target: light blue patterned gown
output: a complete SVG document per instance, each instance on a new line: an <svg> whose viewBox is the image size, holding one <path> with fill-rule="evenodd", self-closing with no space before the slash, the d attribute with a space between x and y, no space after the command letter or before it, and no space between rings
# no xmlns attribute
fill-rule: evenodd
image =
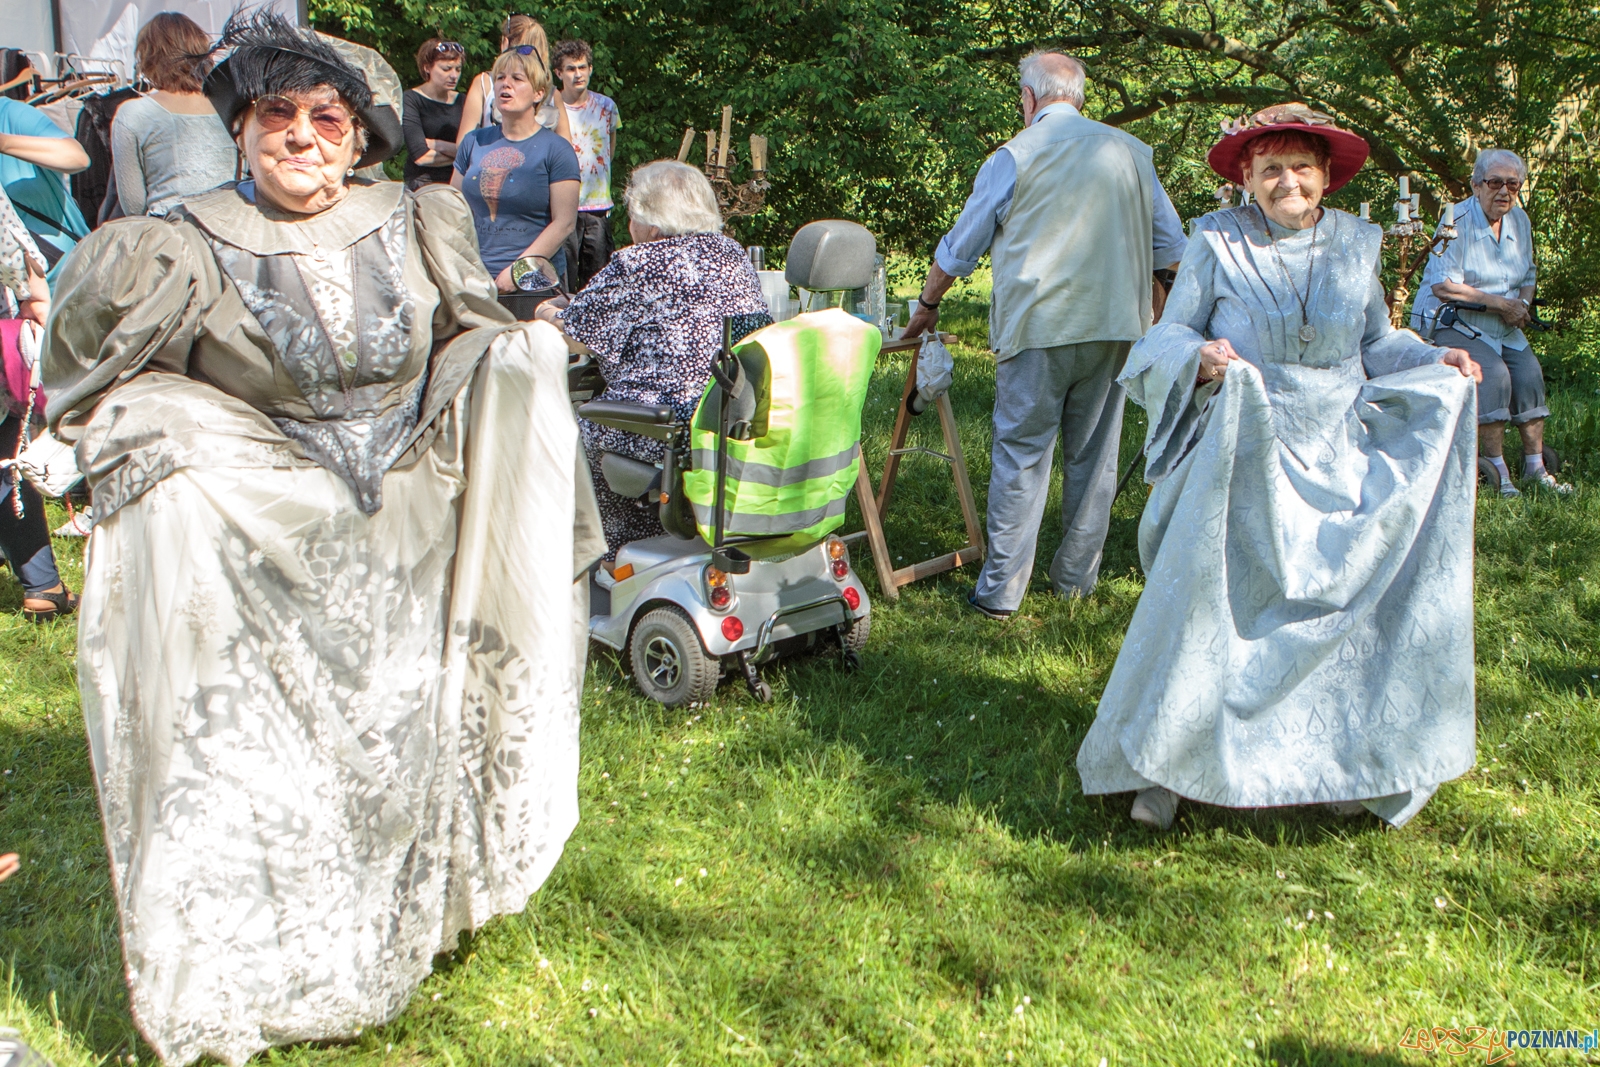
<svg viewBox="0 0 1600 1067"><path fill-rule="evenodd" d="M1161 322L1133 347L1120 381L1149 414L1147 479L1154 486L1140 525L1140 553L1148 580L1077 762L1086 794L1164 786L1191 800L1235 808L1359 800L1397 826L1412 817L1442 783L1467 771L1475 761L1472 571L1476 416L1474 382L1438 360L1442 350L1390 325L1378 277L1380 228L1330 208L1314 233L1270 225L1256 206L1221 210L1199 219ZM1195 386L1202 343L1226 337L1240 355L1220 385ZM1308 270L1310 343L1299 339Z"/></svg>

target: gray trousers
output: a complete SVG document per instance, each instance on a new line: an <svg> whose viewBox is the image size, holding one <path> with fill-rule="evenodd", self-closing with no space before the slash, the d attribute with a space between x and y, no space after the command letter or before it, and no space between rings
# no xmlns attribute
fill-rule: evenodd
<svg viewBox="0 0 1600 1067"><path fill-rule="evenodd" d="M1478 386L1479 424L1510 422L1517 426L1549 416L1541 365L1530 348L1503 347L1500 353L1480 339L1472 338L1451 328L1436 331L1432 341L1436 346L1464 348L1482 368L1483 380Z"/></svg>
<svg viewBox="0 0 1600 1067"><path fill-rule="evenodd" d="M1062 505L1063 538L1048 572L1055 591L1068 596L1089 594L1096 583L1114 497L1125 390L1114 381L1123 366L1132 342L1095 341L1026 351L998 363L987 515L987 551L975 592L976 602L996 610L1016 610L1024 598L1034 563L1037 539L1049 490L1054 446L1059 432L1063 448Z"/></svg>

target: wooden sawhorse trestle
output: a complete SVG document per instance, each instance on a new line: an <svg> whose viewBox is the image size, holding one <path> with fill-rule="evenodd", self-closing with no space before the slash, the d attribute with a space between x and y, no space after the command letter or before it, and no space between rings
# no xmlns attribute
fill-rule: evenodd
<svg viewBox="0 0 1600 1067"><path fill-rule="evenodd" d="M976 505L952 407L947 393L934 402L944 439L946 454L919 447L904 447L912 416L906 402L916 390L917 351L920 339L910 338L886 343L879 353L911 352L906 380L896 418L879 491L875 491L863 456L859 468L857 490L866 529L850 538L867 537L885 598L898 601L900 586L984 559L985 550L982 524ZM898 568L894 568L883 530L902 455L925 454L950 464L966 530L967 544L953 552ZM947 345L957 340L953 335L944 334L940 337Z"/></svg>

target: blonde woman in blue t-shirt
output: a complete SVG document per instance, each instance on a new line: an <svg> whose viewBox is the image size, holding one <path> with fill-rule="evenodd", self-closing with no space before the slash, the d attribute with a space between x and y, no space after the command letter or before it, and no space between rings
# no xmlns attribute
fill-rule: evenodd
<svg viewBox="0 0 1600 1067"><path fill-rule="evenodd" d="M513 50L501 54L492 70L495 98L502 117L501 123L474 131L458 145L452 184L463 192L473 213L482 259L502 295L516 293L509 266L520 257L539 256L551 260L558 272L563 269L562 247L574 225L581 179L576 156L570 142L541 125L534 111L550 90L550 77L538 57Z"/></svg>

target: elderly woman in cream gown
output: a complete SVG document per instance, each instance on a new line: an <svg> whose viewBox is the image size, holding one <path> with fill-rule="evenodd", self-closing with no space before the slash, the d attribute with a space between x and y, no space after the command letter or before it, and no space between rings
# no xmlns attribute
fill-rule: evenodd
<svg viewBox="0 0 1600 1067"><path fill-rule="evenodd" d="M45 343L52 426L75 445L96 505L80 633L79 676L121 924L133 1017L165 1063L185 1064L207 1055L235 1065L272 1044L346 1037L394 1017L460 932L522 907L551 871L577 818L578 709L587 617L584 572L605 551L565 386L566 346L551 327L513 323L477 258L471 216L459 193L437 185L418 195L349 176L392 152L401 134L390 110L375 106L365 76L325 42L267 15L229 24L222 43L234 50L206 81L207 94L240 144L255 180L187 200L166 219L113 221L82 243L64 269Z"/></svg>
<svg viewBox="0 0 1600 1067"><path fill-rule="evenodd" d="M1379 279L1380 228L1320 204L1321 195L1345 183L1367 158L1367 144L1301 105L1283 105L1241 122L1211 151L1212 167L1252 191L1255 203L1199 218L1161 322L1133 347L1121 379L1149 415L1146 478L1154 485L1138 531L1146 585L1077 762L1086 794L1137 791L1132 817L1165 829L1182 798L1233 808L1326 803L1349 815L1366 807L1397 826L1415 814L1442 782L1466 772L1475 760L1472 573L1477 367L1463 351L1438 348L1391 326Z"/></svg>

